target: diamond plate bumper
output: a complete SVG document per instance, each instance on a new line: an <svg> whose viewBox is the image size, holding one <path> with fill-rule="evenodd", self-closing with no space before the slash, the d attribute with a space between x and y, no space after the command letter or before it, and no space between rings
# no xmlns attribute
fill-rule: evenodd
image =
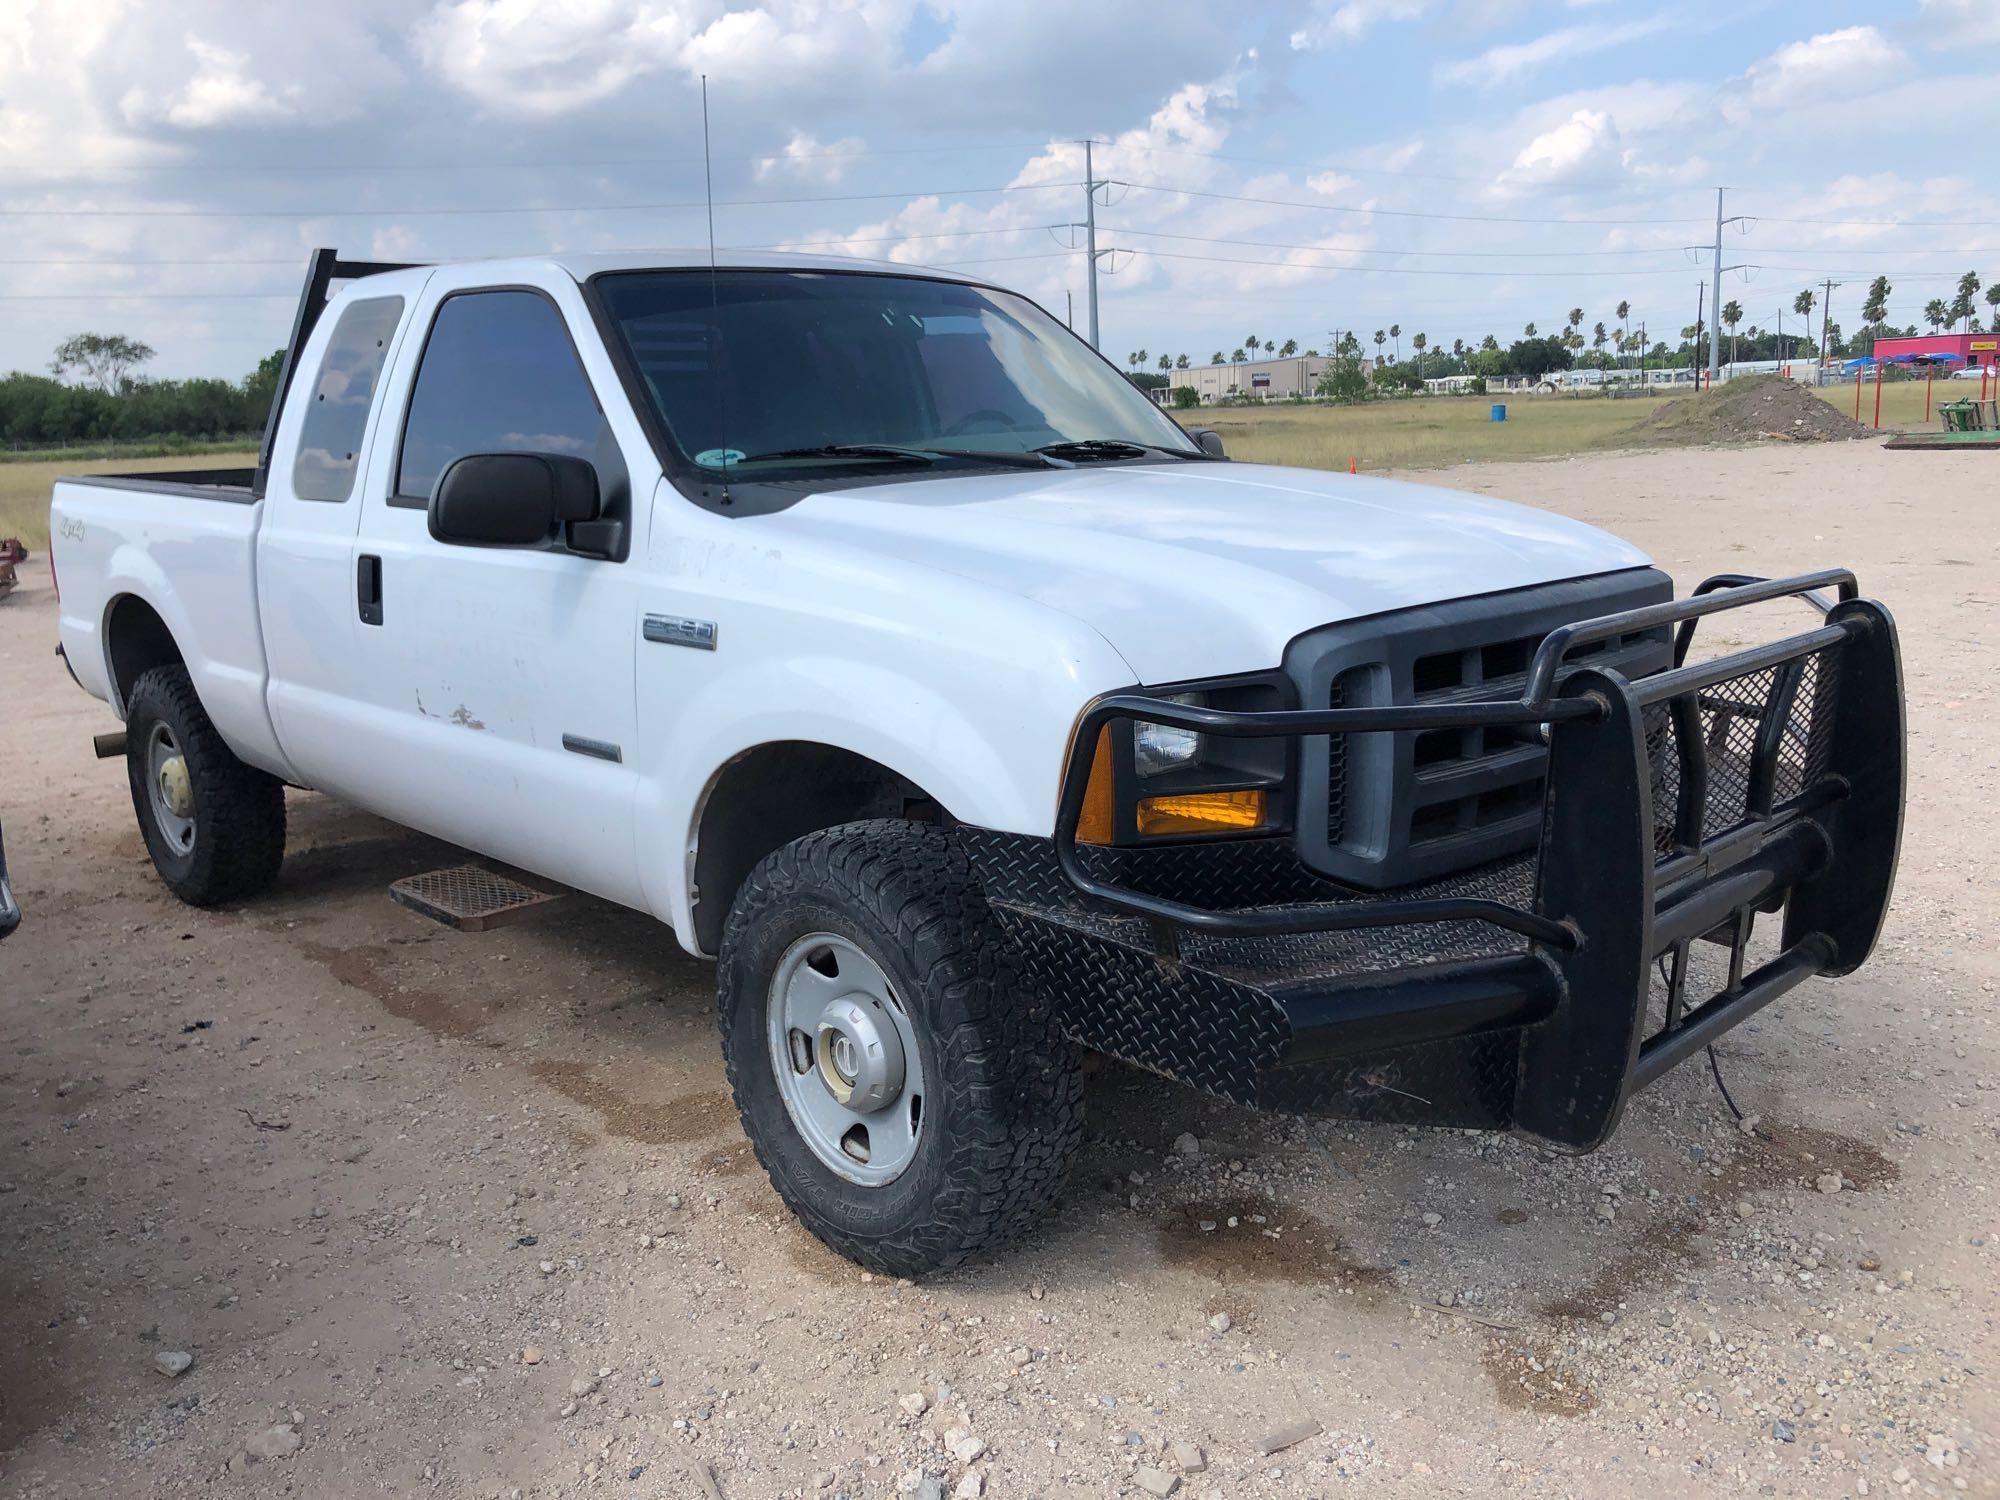
<svg viewBox="0 0 2000 1500"><path fill-rule="evenodd" d="M1539 845L1534 851L1400 891L1358 892L1315 875L1281 839L1121 848L1082 846L1074 838L1089 756L1072 757L1053 840L967 829L966 844L1030 980L1049 992L1079 1042L1244 1104L1370 1119L1520 1129L1570 1149L1591 1150L1609 1135L1633 1092L1808 977L1852 971L1873 948L1893 883L1903 809L1903 697L1894 625L1882 606L1859 599L1851 574L1832 572L1785 580L1713 579L1691 597L1558 628L1541 647L1519 701L1233 714L1122 694L1099 702L1080 722L1075 745L1093 747L1102 725L1123 716L1225 735L1327 735L1488 723L1545 725L1550 755ZM1719 611L1801 595L1826 615L1820 628L1707 662L1687 662L1695 623ZM1566 654L1620 633L1677 624L1675 667L1632 683L1609 669L1562 672ZM1696 942L1726 952L1726 979L1710 993L1694 996ZM1780 918L1776 953L1751 966L1751 934L1761 914Z"/></svg>

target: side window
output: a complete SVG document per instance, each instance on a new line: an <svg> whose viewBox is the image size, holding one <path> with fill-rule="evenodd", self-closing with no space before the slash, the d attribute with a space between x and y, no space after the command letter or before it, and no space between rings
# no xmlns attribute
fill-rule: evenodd
<svg viewBox="0 0 2000 1500"><path fill-rule="evenodd" d="M441 303L425 346L409 405L392 504L426 506L439 474L457 458L474 453L526 452L559 453L600 461L600 450L612 440L558 310L535 292L507 290L454 294Z"/></svg>
<svg viewBox="0 0 2000 1500"><path fill-rule="evenodd" d="M400 320L404 303L399 296L352 301L342 312L328 342L303 421L293 473L293 491L302 500L344 503L352 493L358 462L358 454L391 339Z"/></svg>

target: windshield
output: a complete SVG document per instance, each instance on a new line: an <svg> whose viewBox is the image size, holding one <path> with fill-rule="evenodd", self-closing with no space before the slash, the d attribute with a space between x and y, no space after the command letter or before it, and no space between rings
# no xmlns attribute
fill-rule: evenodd
<svg viewBox="0 0 2000 1500"><path fill-rule="evenodd" d="M749 478L818 466L894 462L886 446L951 458L1030 453L1056 444L1107 442L1121 447L1091 450L1099 458L1135 457L1128 444L1199 459L1201 450L1135 387L1031 302L1011 294L957 283L865 273L734 270L713 275L704 269L608 274L596 282L648 396L682 457L706 470ZM876 452L832 452L871 445Z"/></svg>

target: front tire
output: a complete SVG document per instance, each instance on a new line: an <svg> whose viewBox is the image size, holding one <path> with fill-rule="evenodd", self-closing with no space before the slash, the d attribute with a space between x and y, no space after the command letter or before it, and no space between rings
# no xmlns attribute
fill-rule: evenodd
<svg viewBox="0 0 2000 1500"><path fill-rule="evenodd" d="M161 879L184 903L204 907L248 896L268 887L278 875L284 853L285 817L282 782L238 759L223 741L200 702L184 666L153 667L140 676L130 692L126 717L128 777L141 834Z"/></svg>
<svg viewBox="0 0 2000 1500"><path fill-rule="evenodd" d="M965 854L944 830L904 821L874 821L821 831L782 847L754 869L735 898L722 941L719 1000L724 1056L742 1123L777 1193L808 1228L839 1254L883 1274L916 1277L1001 1248L1035 1222L1059 1195L1082 1126L1081 1074L1075 1049L1058 1029L1046 1001L1022 983Z"/></svg>

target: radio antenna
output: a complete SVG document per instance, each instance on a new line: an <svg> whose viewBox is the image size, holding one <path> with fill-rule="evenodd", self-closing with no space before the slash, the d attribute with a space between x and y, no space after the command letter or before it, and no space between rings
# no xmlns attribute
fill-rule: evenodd
<svg viewBox="0 0 2000 1500"><path fill-rule="evenodd" d="M710 267L711 319L709 334L711 379L716 379L720 408L721 503L726 506L732 503L729 486L729 471L734 455L727 443L730 392L720 370L719 279L715 242L707 80L704 73L701 80L705 199Z"/></svg>

